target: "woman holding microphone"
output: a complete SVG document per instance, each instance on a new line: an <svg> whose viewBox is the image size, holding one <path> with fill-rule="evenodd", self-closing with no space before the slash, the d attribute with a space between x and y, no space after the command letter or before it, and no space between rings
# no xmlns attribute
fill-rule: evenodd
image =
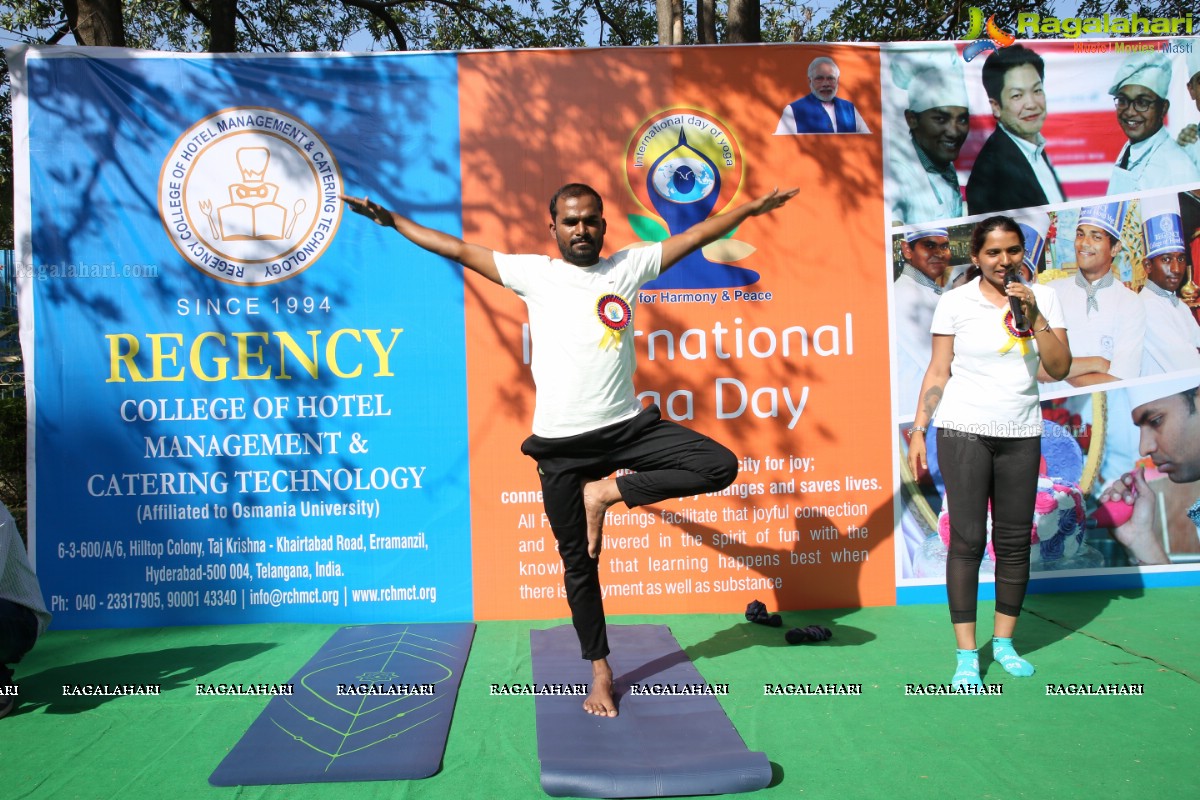
<svg viewBox="0 0 1200 800"><path fill-rule="evenodd" d="M988 514L992 516L992 538L996 561L993 656L1011 675L1030 676L1035 670L1011 645L1029 577L1030 540L1039 471L1042 420L1036 375L1040 364L1057 380L1068 374L1071 358L1063 314L1054 291L1039 285L1025 285L1019 278L1025 243L1020 226L1008 216L994 216L977 223L970 241L971 260L981 273L977 278L941 296L931 324L932 357L922 383L908 456L913 473L926 466L925 433L931 424L937 427L939 463L944 482L951 530L946 576L950 615L957 643L957 668L951 683L957 687L982 687L976 640L978 573L986 543Z"/></svg>

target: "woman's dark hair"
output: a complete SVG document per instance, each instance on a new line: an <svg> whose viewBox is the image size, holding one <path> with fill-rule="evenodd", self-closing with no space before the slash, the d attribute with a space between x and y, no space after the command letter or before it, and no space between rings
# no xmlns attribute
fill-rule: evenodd
<svg viewBox="0 0 1200 800"><path fill-rule="evenodd" d="M971 236L970 245L970 253L972 257L978 256L988 235L995 230L1001 230L1017 234L1023 248L1025 247L1025 237L1020 225L1009 216L997 215L985 219L976 224Z"/></svg>

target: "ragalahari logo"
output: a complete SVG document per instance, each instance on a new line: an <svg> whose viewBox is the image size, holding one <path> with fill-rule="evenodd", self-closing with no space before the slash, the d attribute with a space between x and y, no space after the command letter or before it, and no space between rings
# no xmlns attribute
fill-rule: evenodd
<svg viewBox="0 0 1200 800"><path fill-rule="evenodd" d="M237 107L221 110L193 124L179 137L162 163L159 181L159 214L173 245L192 266L218 280L245 285L271 284L295 276L318 260L332 241L343 211L337 195L343 190L340 170L327 144L304 122L279 110L259 107Z"/></svg>
<svg viewBox="0 0 1200 800"><path fill-rule="evenodd" d="M994 15L989 16L985 26L983 12L979 7L968 7L969 17L969 30L964 40L972 42L963 50L962 55L965 61L969 62L979 55L989 51L996 50L1012 45L1016 41L1016 37L1003 30L995 23ZM984 39L978 38L985 33L988 38Z"/></svg>

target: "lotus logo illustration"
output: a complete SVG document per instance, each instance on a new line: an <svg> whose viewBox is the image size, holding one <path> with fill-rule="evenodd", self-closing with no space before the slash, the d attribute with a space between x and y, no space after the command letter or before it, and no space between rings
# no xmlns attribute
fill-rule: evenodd
<svg viewBox="0 0 1200 800"><path fill-rule="evenodd" d="M964 40L973 42L963 49L962 55L965 61L970 61L980 54L1012 45L1017 39L995 24L994 15L989 16L985 26L983 12L979 7L968 7L969 15L969 30ZM984 39L978 38L985 32L988 38Z"/></svg>
<svg viewBox="0 0 1200 800"><path fill-rule="evenodd" d="M238 107L222 110L195 123L178 138L161 166L159 184L159 214L171 242L190 265L219 280L246 285L269 284L290 278L315 263L331 242L343 211L337 195L342 191L341 173L329 149L319 135L300 120L274 108Z"/></svg>
<svg viewBox="0 0 1200 800"><path fill-rule="evenodd" d="M626 176L631 193L647 214L629 214L630 226L643 243L661 241L725 210L740 188L744 169L741 148L725 124L711 115L694 108L676 106L653 114L634 131L626 154ZM754 246L729 236L685 257L666 274L647 284L647 288L668 289L693 288L730 288L750 285L760 279L757 272L734 264L755 252Z"/></svg>

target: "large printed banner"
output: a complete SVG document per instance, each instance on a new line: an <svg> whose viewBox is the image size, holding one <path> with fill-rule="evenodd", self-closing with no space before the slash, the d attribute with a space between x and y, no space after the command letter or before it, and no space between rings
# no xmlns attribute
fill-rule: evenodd
<svg viewBox="0 0 1200 800"><path fill-rule="evenodd" d="M27 61L28 215L22 234L31 269L21 295L32 419L31 518L41 582L59 626L76 627L271 620L318 621L467 618L472 612L462 285L459 275L420 251L396 248L381 227L348 227L338 195L349 187L394 187L430 225L460 231L456 59L246 58L212 60L126 53L79 57L66 50L31 54Z"/></svg>
<svg viewBox="0 0 1200 800"><path fill-rule="evenodd" d="M555 541L543 514L536 465L520 453L534 405L526 311L518 297L344 210L337 194L366 195L427 225L504 252L555 254L546 201L562 183L586 181L604 196L607 252L661 240L775 187L803 187L795 201L696 253L638 292L634 325L619 345L636 348L641 400L730 446L740 457L740 477L723 492L608 513L602 575L608 612L739 612L753 598L778 608L839 607L936 599L945 573L939 474L912 476L903 465L933 304L904 283L917 269L940 294L962 272L974 209L966 200L998 118L1041 131L1059 194L1037 203L1050 244L1030 269L1030 279L1072 278L1078 269L1071 244L1085 201L1118 191L1126 247L1112 274L1133 292L1147 282L1142 209L1174 197L1191 229L1194 180L1181 170L1154 187L1107 186L1127 133L1115 120L1109 81L1129 54L1044 44L1043 114L989 100L980 67L955 45L816 45L426 54L227 56L54 48L29 49L14 64L21 324L30 389L30 537L46 599L60 628L266 621L362 621L549 618L567 614ZM1079 473L1046 475L1090 513L1100 489L1141 457L1123 393L1090 395L1079 385L1043 386L1049 414L1073 434ZM1186 553L1200 550L1182 523L1162 517L1181 539L1156 567L1107 530L1077 525L1034 563L1087 587L1104 578L1191 582ZM951 255L922 264L907 235L925 227L945 227ZM1183 50L1170 89L1172 135L1189 119ZM812 96L829 66L832 58L838 100L827 109ZM1138 370L1101 389L1154 384Z"/></svg>
<svg viewBox="0 0 1200 800"><path fill-rule="evenodd" d="M812 137L775 135L783 107L806 92L805 68L813 56L835 55L844 87L872 131L880 131L877 48L786 48L662 49L466 55L460 61L463 159L464 224L467 236L513 252L543 252L552 245L545 201L558 184L574 179L590 182L605 196L609 249L664 238L690 225L701 202L701 219L777 187L803 186L804 193L778 213L754 219L641 290L632 342L640 359L636 380L643 401L725 443L741 457L740 477L726 492L629 510L615 506L605 527L604 582L606 611L742 611L750 600L766 597L781 608L893 603L892 503L886 281L879 279L884 236L879 133ZM528 432L532 398L522 304L513 296L486 287L468 292L467 315L476 614L481 618L539 617L564 613L561 564L541 508L537 472L517 447ZM679 203L662 177L679 174L678 163L695 170L700 204ZM527 196L509 197L506 187L532 186Z"/></svg>
<svg viewBox="0 0 1200 800"><path fill-rule="evenodd" d="M1199 559L1200 459L1190 442L1200 441L1200 422L1177 393L1200 384L1200 292L1193 280L1200 228L1200 144L1194 135L1200 116L1200 38L1116 40L1025 42L969 59L978 44L907 44L884 48L882 79L885 125L885 192L894 233L892 310L901 484L896 568L898 602L943 601L950 528L935 434L925 437L931 453L929 473L911 474L906 451L922 379L930 356L930 323L940 294L970 280L969 242L975 221L996 213L1012 213L1026 238L1024 279L1052 287L1065 314L1074 366L1066 381L1039 380L1045 424L1037 501L1031 528L1031 566L1034 589L1140 587L1194 582ZM1129 522L1095 515L1105 489L1141 469L1152 497ZM989 582L996 563L989 542L980 575Z"/></svg>

